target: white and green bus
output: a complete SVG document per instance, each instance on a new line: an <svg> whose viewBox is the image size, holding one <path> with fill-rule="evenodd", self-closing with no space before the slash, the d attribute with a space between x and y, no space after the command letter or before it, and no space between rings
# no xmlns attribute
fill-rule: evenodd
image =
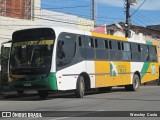
<svg viewBox="0 0 160 120"><path fill-rule="evenodd" d="M40 97L45 98L47 97L49 91L62 91L71 90L75 91L75 95L81 99L84 95L85 90L93 88L97 88L102 91L110 90L112 86L124 86L126 90L133 91L137 90L140 84L150 81L158 79L159 75L159 69L157 55L157 47L155 43L130 39L126 38L91 32L87 32L78 30L67 29L61 28L34 28L30 29L27 29L14 32L12 36L12 45L10 55L9 75L10 87L11 89L19 91L32 90L37 90Z"/></svg>

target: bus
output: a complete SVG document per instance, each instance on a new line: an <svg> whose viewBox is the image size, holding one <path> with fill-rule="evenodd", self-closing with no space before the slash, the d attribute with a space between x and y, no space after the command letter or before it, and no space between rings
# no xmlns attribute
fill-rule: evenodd
<svg viewBox="0 0 160 120"><path fill-rule="evenodd" d="M114 86L123 86L128 91L135 91L139 88L140 84L155 80L159 78L159 70L157 52L157 46L155 43L137 40L121 37L85 31L62 28L51 28L45 27L43 28L36 28L26 29L14 32L12 36L12 43L10 55L9 74L10 88L17 91L34 90L38 91L39 97L43 98L47 98L50 91L65 91L70 90L75 92L75 96L79 98L83 98L85 91L89 89L95 88L101 91L105 91L110 90Z"/></svg>

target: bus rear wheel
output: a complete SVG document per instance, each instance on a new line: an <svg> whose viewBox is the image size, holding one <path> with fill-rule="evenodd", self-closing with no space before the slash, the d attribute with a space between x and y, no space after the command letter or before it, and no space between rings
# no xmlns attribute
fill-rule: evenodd
<svg viewBox="0 0 160 120"><path fill-rule="evenodd" d="M135 91L139 89L140 85L140 79L138 75L136 74L134 74L133 77L133 81L131 85L126 85L125 88L127 91Z"/></svg>
<svg viewBox="0 0 160 120"><path fill-rule="evenodd" d="M84 77L83 76L79 76L77 82L75 93L75 94L77 98L83 98L84 96L85 88Z"/></svg>
<svg viewBox="0 0 160 120"><path fill-rule="evenodd" d="M40 98L45 99L48 97L48 91L46 90L38 90L38 94Z"/></svg>

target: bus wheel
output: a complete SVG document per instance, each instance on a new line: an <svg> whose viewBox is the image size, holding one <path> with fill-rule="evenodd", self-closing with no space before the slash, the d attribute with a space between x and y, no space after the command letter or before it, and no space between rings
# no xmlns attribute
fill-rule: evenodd
<svg viewBox="0 0 160 120"><path fill-rule="evenodd" d="M133 81L132 85L126 85L125 88L127 91L135 91L139 89L140 83L140 79L138 75L136 74L135 73L133 77Z"/></svg>
<svg viewBox="0 0 160 120"><path fill-rule="evenodd" d="M17 94L20 96L23 95L24 91L25 90L17 90Z"/></svg>
<svg viewBox="0 0 160 120"><path fill-rule="evenodd" d="M85 85L83 76L79 76L77 82L75 94L77 98L83 98L85 90Z"/></svg>
<svg viewBox="0 0 160 120"><path fill-rule="evenodd" d="M39 90L38 93L39 97L43 99L46 99L48 96L48 91L46 90Z"/></svg>
<svg viewBox="0 0 160 120"><path fill-rule="evenodd" d="M111 91L112 87L101 87L103 88L99 88L97 89L101 92L104 92Z"/></svg>

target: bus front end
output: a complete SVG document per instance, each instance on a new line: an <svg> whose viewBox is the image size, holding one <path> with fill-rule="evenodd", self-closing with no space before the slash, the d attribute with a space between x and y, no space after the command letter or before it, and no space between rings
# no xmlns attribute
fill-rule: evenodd
<svg viewBox="0 0 160 120"><path fill-rule="evenodd" d="M49 28L36 28L34 29L29 29L17 31L13 33L12 38L12 43L10 55L9 72L9 76L10 88L13 90L19 91L30 90L38 90L41 97L45 97L46 93L46 91L53 90L57 90L57 84L56 79L55 72L51 72L52 64L54 60L52 58L55 39L55 33L53 29Z"/></svg>

